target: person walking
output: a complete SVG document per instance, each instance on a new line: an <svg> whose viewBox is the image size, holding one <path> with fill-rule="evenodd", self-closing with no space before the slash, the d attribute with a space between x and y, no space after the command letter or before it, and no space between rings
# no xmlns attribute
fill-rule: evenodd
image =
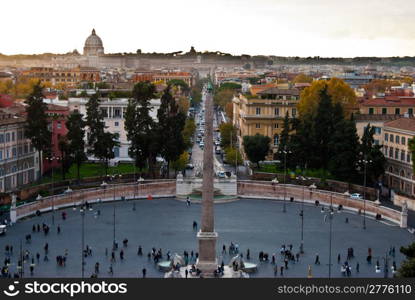
<svg viewBox="0 0 415 300"><path fill-rule="evenodd" d="M338 264L340 264L341 259L341 255L339 254L338 253L337 260Z"/></svg>
<svg viewBox="0 0 415 300"><path fill-rule="evenodd" d="M356 267L356 273L359 273L360 269L360 265L359 262L357 262Z"/></svg>
<svg viewBox="0 0 415 300"><path fill-rule="evenodd" d="M146 276L146 268L143 268L142 271L142 275L144 279Z"/></svg>
<svg viewBox="0 0 415 300"><path fill-rule="evenodd" d="M320 265L319 255L317 252L315 259L315 263L316 265Z"/></svg>
<svg viewBox="0 0 415 300"><path fill-rule="evenodd" d="M189 270L185 269L185 278L188 278L188 271Z"/></svg>
<svg viewBox="0 0 415 300"><path fill-rule="evenodd" d="M61 232L61 228L58 224L57 229L57 234L60 234Z"/></svg>

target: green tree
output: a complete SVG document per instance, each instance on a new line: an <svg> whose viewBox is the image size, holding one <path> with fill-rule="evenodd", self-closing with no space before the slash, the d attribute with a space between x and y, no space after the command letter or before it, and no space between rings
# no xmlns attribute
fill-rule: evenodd
<svg viewBox="0 0 415 300"><path fill-rule="evenodd" d="M265 159L269 151L269 145L271 140L268 136L264 136L259 134L254 135L256 136L244 136L243 139L243 144L244 150L250 161L257 164L258 168L260 167L259 162Z"/></svg>
<svg viewBox="0 0 415 300"><path fill-rule="evenodd" d="M335 130L329 144L330 151L332 154L329 161L328 169L335 178L344 181L351 182L355 181L357 174L356 165L359 153L359 138L356 131L356 126L354 120L342 120L336 124Z"/></svg>
<svg viewBox="0 0 415 300"><path fill-rule="evenodd" d="M25 127L25 136L30 139L33 146L39 153L39 178L41 177L42 171L42 152L45 157L49 154L51 147L51 133L48 128L49 121L46 113L47 109L47 105L43 101L42 87L39 81L38 83L34 85L32 93L28 97L25 102L27 104L26 108L27 120Z"/></svg>
<svg viewBox="0 0 415 300"><path fill-rule="evenodd" d="M330 154L329 147L329 143L333 133L333 108L331 98L327 92L327 88L323 88L320 94L320 101L317 110L316 116L314 120L314 137L315 139L314 144L316 148L314 150L317 155L314 155L314 159L311 163L312 167L318 168L321 167L327 170Z"/></svg>
<svg viewBox="0 0 415 300"><path fill-rule="evenodd" d="M108 173L108 163L110 159L114 158L114 147L118 146L117 138L115 134L109 132L105 132L104 115L100 108L100 102L98 93L94 93L90 98L86 105L87 111L87 117L86 124L89 128L88 145L88 152L103 162L104 167L106 176Z"/></svg>
<svg viewBox="0 0 415 300"><path fill-rule="evenodd" d="M284 119L283 125L283 129L279 135L278 150L275 156L276 159L281 161L284 159L284 155L281 151L288 150L289 150L290 146L290 121L288 116L288 112L287 112ZM288 163L288 158L287 160L287 164L290 165L290 163Z"/></svg>
<svg viewBox="0 0 415 300"><path fill-rule="evenodd" d="M176 175L178 171L184 171L189 160L189 155L187 151L184 151L179 157L179 158L171 163L173 169L174 169Z"/></svg>
<svg viewBox="0 0 415 300"><path fill-rule="evenodd" d="M69 147L72 158L77 167L77 176L78 182L80 179L80 169L83 162L87 160L87 157L85 153L85 143L84 139L85 133L85 127L86 123L83 119L83 116L77 111L73 111L68 117L66 122L66 126L68 130L66 137L69 144Z"/></svg>
<svg viewBox="0 0 415 300"><path fill-rule="evenodd" d="M229 89L225 89L220 91L215 92L213 100L215 105L219 106L223 109L225 109L227 103L230 103L232 100L235 92L233 90Z"/></svg>
<svg viewBox="0 0 415 300"><path fill-rule="evenodd" d="M148 82L139 82L134 87L132 93L133 97L129 102L126 112L125 119L125 128L127 132L127 137L131 144L129 148L129 155L135 159L135 165L142 171L148 164L151 174L152 172L154 177L154 171L153 167L155 163L156 156L159 152L159 140L157 137L158 131L157 133L156 123L150 115L152 109L150 105L150 100L154 98L156 91L155 85Z"/></svg>
<svg viewBox="0 0 415 300"><path fill-rule="evenodd" d="M236 145L237 139L237 131L233 124L231 122L227 122L225 123L221 123L219 127L220 132L221 136L221 145L224 149L225 148Z"/></svg>
<svg viewBox="0 0 415 300"><path fill-rule="evenodd" d="M60 151L61 155L60 156L61 168L62 180L65 180L65 176L66 174L69 170L72 164L72 160L70 146L66 136L61 136L58 141L58 147Z"/></svg>
<svg viewBox="0 0 415 300"><path fill-rule="evenodd" d="M184 81L180 79L173 79L167 82L168 87L169 86L173 86L180 87L181 90L185 92L188 92L190 89L188 84Z"/></svg>
<svg viewBox="0 0 415 300"><path fill-rule="evenodd" d="M410 246L400 248L400 252L404 254L406 256L406 260L402 263L398 271L398 277L410 278L414 278L415 276L415 243L413 243L409 245Z"/></svg>
<svg viewBox="0 0 415 300"><path fill-rule="evenodd" d="M183 129L184 129L186 117L184 113L179 110L179 107L170 92L170 87L168 86L165 90L161 98L161 105L157 112L158 120L158 137L160 140L160 153L167 163L167 170L169 170L170 162L177 160L186 148L182 133Z"/></svg>
<svg viewBox="0 0 415 300"><path fill-rule="evenodd" d="M225 150L226 163L230 164L234 166L236 164L240 165L243 163L241 153L234 147L227 147Z"/></svg>
<svg viewBox="0 0 415 300"><path fill-rule="evenodd" d="M193 137L196 130L196 124L194 119L192 118L187 118L185 122L185 124L184 128L182 132L183 138L186 148L190 148L192 145L192 137Z"/></svg>
<svg viewBox="0 0 415 300"><path fill-rule="evenodd" d="M377 182L379 178L385 171L386 159L383 154L381 150L382 146L375 143L373 137L375 132L375 128L369 124L365 127L363 135L361 139L359 163L358 164L361 173L363 176L364 165L361 161L365 160L369 162L366 169L367 171L367 177L369 181L373 183Z"/></svg>

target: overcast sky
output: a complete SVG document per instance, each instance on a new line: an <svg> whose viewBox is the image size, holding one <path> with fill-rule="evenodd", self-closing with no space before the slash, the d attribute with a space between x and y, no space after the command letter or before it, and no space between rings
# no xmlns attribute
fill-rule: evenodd
<svg viewBox="0 0 415 300"><path fill-rule="evenodd" d="M1 33L0 38L0 53L6 54L54 52L63 53L77 49L82 52L84 41L94 28L103 41L106 53L117 52L135 52L138 48L145 52L170 52L183 50L188 51L192 45L199 51L210 50L217 50L234 54L254 54L292 56L341 56L345 57L362 56L415 56L415 0L409 0L208 0L37 0L8 0L1 3L0 14Z"/></svg>

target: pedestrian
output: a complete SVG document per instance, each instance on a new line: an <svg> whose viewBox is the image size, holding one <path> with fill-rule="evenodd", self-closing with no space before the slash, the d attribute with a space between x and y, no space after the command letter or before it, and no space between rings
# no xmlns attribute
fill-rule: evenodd
<svg viewBox="0 0 415 300"><path fill-rule="evenodd" d="M315 263L316 265L320 265L319 255L317 252L315 259Z"/></svg>
<svg viewBox="0 0 415 300"><path fill-rule="evenodd" d="M193 221L193 228L194 230L197 229L197 222L195 221Z"/></svg>
<svg viewBox="0 0 415 300"><path fill-rule="evenodd" d="M185 272L185 278L188 278L188 271L186 267Z"/></svg>
<svg viewBox="0 0 415 300"><path fill-rule="evenodd" d="M356 268L356 273L359 273L360 267L359 261L358 263L357 261Z"/></svg>
<svg viewBox="0 0 415 300"><path fill-rule="evenodd" d="M278 267L276 264L274 267L274 277L277 277L278 273Z"/></svg>
<svg viewBox="0 0 415 300"><path fill-rule="evenodd" d="M138 248L137 255L142 256L142 249L141 244Z"/></svg>
<svg viewBox="0 0 415 300"><path fill-rule="evenodd" d="M349 220L347 216L345 219L345 222L346 224L349 223Z"/></svg>
<svg viewBox="0 0 415 300"><path fill-rule="evenodd" d="M296 255L296 261L299 262L300 253L297 252Z"/></svg>
<svg viewBox="0 0 415 300"><path fill-rule="evenodd" d="M340 264L341 259L341 255L339 253L337 259L338 264Z"/></svg>
<svg viewBox="0 0 415 300"><path fill-rule="evenodd" d="M286 269L288 269L288 261L287 256L284 260L285 268Z"/></svg>
<svg viewBox="0 0 415 300"><path fill-rule="evenodd" d="M280 276L283 276L284 267L282 265L280 268Z"/></svg>
<svg viewBox="0 0 415 300"><path fill-rule="evenodd" d="M35 232L36 230L36 226L34 224L32 227L32 232Z"/></svg>
<svg viewBox="0 0 415 300"><path fill-rule="evenodd" d="M189 196L187 196L186 202L188 207L190 207L191 202L190 201Z"/></svg>
<svg viewBox="0 0 415 300"><path fill-rule="evenodd" d="M113 275L113 268L112 263L109 268L109 269L108 273L112 275Z"/></svg>
<svg viewBox="0 0 415 300"><path fill-rule="evenodd" d="M99 262L96 262L95 267L95 274L98 274L99 272Z"/></svg>
<svg viewBox="0 0 415 300"><path fill-rule="evenodd" d="M248 260L250 260L250 251L251 250L247 249L246 258Z"/></svg>
<svg viewBox="0 0 415 300"><path fill-rule="evenodd" d="M124 258L124 252L121 248L120 255L120 259L123 260Z"/></svg>
<svg viewBox="0 0 415 300"><path fill-rule="evenodd" d="M222 250L222 254L226 254L226 247L227 246L223 245Z"/></svg>
<svg viewBox="0 0 415 300"><path fill-rule="evenodd" d="M115 262L115 253L116 252L112 251L111 256L111 262Z"/></svg>
<svg viewBox="0 0 415 300"><path fill-rule="evenodd" d="M33 276L34 270L34 266L32 263L30 266L30 275Z"/></svg>
<svg viewBox="0 0 415 300"><path fill-rule="evenodd" d="M144 268L143 267L142 272L143 278L147 277L146 276L146 269Z"/></svg>
<svg viewBox="0 0 415 300"><path fill-rule="evenodd" d="M40 259L40 254L38 253L36 253L36 257L38 264Z"/></svg>
<svg viewBox="0 0 415 300"><path fill-rule="evenodd" d="M275 254L273 254L272 257L272 262L270 263L275 264Z"/></svg>
<svg viewBox="0 0 415 300"><path fill-rule="evenodd" d="M59 225L57 227L57 234L60 234L61 233L61 229Z"/></svg>

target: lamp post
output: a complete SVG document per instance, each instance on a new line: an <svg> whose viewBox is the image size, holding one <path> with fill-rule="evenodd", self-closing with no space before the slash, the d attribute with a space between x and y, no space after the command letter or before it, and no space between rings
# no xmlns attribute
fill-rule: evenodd
<svg viewBox="0 0 415 300"><path fill-rule="evenodd" d="M304 254L304 206L305 190L305 186L303 183L302 188L302 200L300 216L301 218L301 236L300 253L303 254ZM303 177L301 177L301 180L305 181L305 178Z"/></svg>
<svg viewBox="0 0 415 300"><path fill-rule="evenodd" d="M117 249L116 248L116 233L115 235L116 229L116 202L115 204L116 191L115 182L113 185L113 250ZM114 179L119 178L122 176L119 174L114 174L116 175L112 175L113 180Z"/></svg>
<svg viewBox="0 0 415 300"><path fill-rule="evenodd" d="M82 267L81 265L81 270L82 278L84 278L85 264L85 252L84 254L85 246L85 209L86 211L84 200L82 196L82 203L80 208L81 218L81 249L82 247L81 254L82 256L81 261Z"/></svg>
<svg viewBox="0 0 415 300"><path fill-rule="evenodd" d="M326 221L327 215L329 219L329 259L328 268L329 266L328 273L328 278L331 278L331 274L332 258L332 224L334 212L332 200L333 193L331 191L330 194L330 205L328 213L328 215L326 213L325 219ZM322 213L324 213L324 207L322 210Z"/></svg>
<svg viewBox="0 0 415 300"><path fill-rule="evenodd" d="M52 205L52 225L54 225L54 190L54 170L53 161L57 161L61 158L53 156L53 153L52 156L45 158L51 163L51 167L52 185L52 191L51 195Z"/></svg>
<svg viewBox="0 0 415 300"><path fill-rule="evenodd" d="M363 163L364 165L364 181L363 200L363 208L364 206L363 213L363 229L366 229L366 189L367 171L367 164L372 163L373 161L367 159L367 155L365 153L364 158L364 159L358 161L359 163Z"/></svg>
<svg viewBox="0 0 415 300"><path fill-rule="evenodd" d="M289 149L288 151L285 145L284 147L284 150L278 151L280 154L284 154L284 190L283 207L283 211L285 214L286 210L286 174L287 170L286 161L287 154L292 153Z"/></svg>

